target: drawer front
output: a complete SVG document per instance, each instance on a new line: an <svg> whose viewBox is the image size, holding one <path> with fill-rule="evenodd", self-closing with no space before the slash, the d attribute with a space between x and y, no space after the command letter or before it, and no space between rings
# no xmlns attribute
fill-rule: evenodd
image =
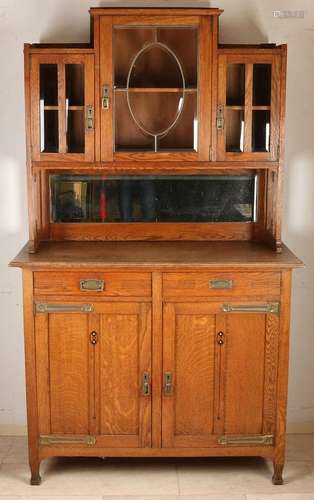
<svg viewBox="0 0 314 500"><path fill-rule="evenodd" d="M98 296L121 296L146 297L151 296L151 277L150 273L112 272L67 272L46 272L40 271L34 273L34 293L38 295L74 295L89 296L93 295Z"/></svg>
<svg viewBox="0 0 314 500"><path fill-rule="evenodd" d="M163 276L163 298L192 297L226 297L237 298L241 300L245 297L252 298L267 298L267 300L276 299L280 298L280 273L276 272L242 272L236 273L218 272L180 273L165 273Z"/></svg>

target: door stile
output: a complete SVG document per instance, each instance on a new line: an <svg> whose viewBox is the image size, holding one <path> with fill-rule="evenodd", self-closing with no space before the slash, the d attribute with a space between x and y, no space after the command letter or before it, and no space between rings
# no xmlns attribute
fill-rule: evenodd
<svg viewBox="0 0 314 500"><path fill-rule="evenodd" d="M210 19L202 17L200 21L199 36L199 101L198 105L199 125L199 160L209 161L210 157L211 135L211 101L212 83L211 60L212 49L211 26Z"/></svg>
<svg viewBox="0 0 314 500"><path fill-rule="evenodd" d="M162 447L173 447L174 429L174 396L173 391L175 391L175 310L175 305L171 303L164 304L163 319L163 383L162 410ZM172 377L172 383L174 388L171 393L167 394L165 392L165 377L167 373L170 373Z"/></svg>
<svg viewBox="0 0 314 500"><path fill-rule="evenodd" d="M113 79L113 70L112 23L112 17L102 16L100 19L100 78L101 122L101 136L100 140L101 146L101 161L113 161ZM104 85L108 86L109 109L104 109L102 105L103 87Z"/></svg>
<svg viewBox="0 0 314 500"><path fill-rule="evenodd" d="M217 109L219 105L223 106L224 114L226 116L226 90L227 82L226 71L227 59L225 55L218 57L218 80L217 99L217 103L215 116L217 122ZM226 120L224 117L224 123L222 128L217 129L217 123L215 122L213 126L217 135L217 160L221 161L225 159L226 137Z"/></svg>
<svg viewBox="0 0 314 500"><path fill-rule="evenodd" d="M90 314L88 319L89 351L88 356L89 354L89 434L94 435L99 435L100 407L100 395L99 391L100 387L100 367L99 363L100 351L99 347L100 325L100 319L98 314Z"/></svg>
<svg viewBox="0 0 314 500"><path fill-rule="evenodd" d="M161 448L162 402L162 338L163 334L162 315L162 272L153 272L152 275L152 354L153 352L152 361L152 447L157 448Z"/></svg>
<svg viewBox="0 0 314 500"><path fill-rule="evenodd" d="M215 364L214 381L215 385L214 400L214 435L224 434L224 409L225 387L225 364L227 344L226 327L227 326L226 319L226 315L220 314L215 315Z"/></svg>
<svg viewBox="0 0 314 500"><path fill-rule="evenodd" d="M151 312L151 305L143 303L139 305L140 310L139 315L139 378L140 396L139 407L139 447L145 448L151 447L152 423L152 415L151 411L152 405L151 382L152 375L151 366L152 368L151 355L151 323L152 319ZM148 394L144 394L147 391L144 384L148 384Z"/></svg>
<svg viewBox="0 0 314 500"><path fill-rule="evenodd" d="M263 434L275 434L276 410L277 388L276 388L278 361L279 322L279 315L273 314L267 314L266 317L265 344L265 366L264 389L263 421Z"/></svg>
<svg viewBox="0 0 314 500"><path fill-rule="evenodd" d="M84 156L86 161L93 161L95 157L95 135L97 127L96 126L97 121L96 118L96 108L94 82L94 55L86 55L84 58L84 78L85 82L84 86L85 92L85 105L84 116L85 124L84 122L85 138L85 151ZM90 106L93 108L93 128L87 128L87 107Z"/></svg>

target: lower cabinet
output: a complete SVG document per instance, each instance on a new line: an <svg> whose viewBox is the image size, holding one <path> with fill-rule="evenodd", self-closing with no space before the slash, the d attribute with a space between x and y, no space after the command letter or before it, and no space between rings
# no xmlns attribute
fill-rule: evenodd
<svg viewBox="0 0 314 500"><path fill-rule="evenodd" d="M151 447L151 305L132 302L96 303L92 305L76 303L48 304L43 312L39 303L35 317L36 372L40 444L94 444L97 435L97 445L110 448L119 447ZM91 307L93 312L83 312Z"/></svg>
<svg viewBox="0 0 314 500"><path fill-rule="evenodd" d="M95 444L99 447L112 448L148 448L152 446L152 340L151 304L134 302L97 302L90 304L63 302L36 306L35 325L36 371L40 444ZM163 349L161 373L163 381L161 412L162 448L191 448L220 447L227 444L273 444L275 428L279 319L277 312L267 312L267 305L228 307L220 303L207 302L164 303L163 311Z"/></svg>
<svg viewBox="0 0 314 500"><path fill-rule="evenodd" d="M163 363L164 385L162 409L163 447L178 448L219 446L229 444L243 445L248 444L274 444L279 327L279 317L276 311L268 313L268 306L234 306L234 311L222 312L229 307L220 303L168 303L164 305L163 328Z"/></svg>

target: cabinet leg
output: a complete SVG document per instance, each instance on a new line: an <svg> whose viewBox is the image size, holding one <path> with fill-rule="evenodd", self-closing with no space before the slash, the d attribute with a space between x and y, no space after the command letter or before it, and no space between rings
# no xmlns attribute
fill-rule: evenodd
<svg viewBox="0 0 314 500"><path fill-rule="evenodd" d="M274 462L273 467L274 465L274 473L272 479L272 483L275 485L282 485L283 483L283 478L282 476L284 465L283 463L279 463L279 464Z"/></svg>
<svg viewBox="0 0 314 500"><path fill-rule="evenodd" d="M30 465L31 471L31 475L30 484L33 485L40 485L41 483L40 468L40 462L35 462L37 463L31 463Z"/></svg>

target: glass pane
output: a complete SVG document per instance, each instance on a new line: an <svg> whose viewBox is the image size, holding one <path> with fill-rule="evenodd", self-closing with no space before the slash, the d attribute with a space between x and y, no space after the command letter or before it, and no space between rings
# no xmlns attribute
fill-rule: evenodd
<svg viewBox="0 0 314 500"><path fill-rule="evenodd" d="M41 152L57 153L59 149L58 124L58 110L44 110L44 106L41 106L40 115L41 146Z"/></svg>
<svg viewBox="0 0 314 500"><path fill-rule="evenodd" d="M254 220L256 193L255 175L233 176L143 176L102 178L95 176L52 175L50 179L52 201L51 206L51 214L52 222L227 222L249 222Z"/></svg>
<svg viewBox="0 0 314 500"><path fill-rule="evenodd" d="M166 133L168 129L172 127L178 118L183 106L183 93L159 92L158 91L145 93L131 92L129 94L129 102L130 110L134 120L138 126L145 133L152 135L160 135Z"/></svg>
<svg viewBox="0 0 314 500"><path fill-rule="evenodd" d="M56 106L58 105L58 77L57 64L40 64L40 99L43 105Z"/></svg>
<svg viewBox="0 0 314 500"><path fill-rule="evenodd" d="M180 66L174 54L163 45L156 43L157 44L152 43L138 53L136 58L130 68L130 73L128 85L131 88L141 87L142 88L163 88L167 87L176 88L183 88L184 84L183 77Z"/></svg>
<svg viewBox="0 0 314 500"><path fill-rule="evenodd" d="M195 88L197 87L197 74L198 70L197 66L198 58L198 32L197 28L181 27L183 28L162 28L158 29L158 40L172 50L178 59L182 67L185 80L185 86Z"/></svg>
<svg viewBox="0 0 314 500"><path fill-rule="evenodd" d="M151 136L144 133L136 124L131 115L128 105L126 92L115 92L115 151L126 151L135 150L142 151L154 151L154 138Z"/></svg>
<svg viewBox="0 0 314 500"><path fill-rule="evenodd" d="M244 148L244 112L241 110L226 109L226 152L243 152Z"/></svg>
<svg viewBox="0 0 314 500"><path fill-rule="evenodd" d="M158 139L158 150L164 151L169 150L185 150L185 149L197 151L198 147L198 129L197 106L197 93L185 93L183 108L180 117L172 129L164 136L163 136Z"/></svg>
<svg viewBox="0 0 314 500"><path fill-rule="evenodd" d="M226 105L237 105L239 106L244 105L245 97L245 64L227 64L227 82Z"/></svg>
<svg viewBox="0 0 314 500"><path fill-rule="evenodd" d="M132 150L157 152L163 150L188 150L197 151L198 141L197 98L198 50L198 29L190 27L166 27L120 27L114 29L115 140L115 151Z"/></svg>
<svg viewBox="0 0 314 500"><path fill-rule="evenodd" d="M127 84L127 77L133 60L137 53L147 44L153 42L154 38L153 30L148 28L119 28L114 28L113 38L114 60L114 83L116 88L120 87L125 88Z"/></svg>
<svg viewBox="0 0 314 500"><path fill-rule="evenodd" d="M258 110L254 110L252 118L252 152L270 152L270 111Z"/></svg>
<svg viewBox="0 0 314 500"><path fill-rule="evenodd" d="M270 106L271 102L271 64L253 64L253 106Z"/></svg>
<svg viewBox="0 0 314 500"><path fill-rule="evenodd" d="M85 135L84 110L68 110L67 115L67 153L84 153L85 139Z"/></svg>
<svg viewBox="0 0 314 500"><path fill-rule="evenodd" d="M68 106L84 106L84 64L66 64L65 67L66 91L66 96Z"/></svg>

